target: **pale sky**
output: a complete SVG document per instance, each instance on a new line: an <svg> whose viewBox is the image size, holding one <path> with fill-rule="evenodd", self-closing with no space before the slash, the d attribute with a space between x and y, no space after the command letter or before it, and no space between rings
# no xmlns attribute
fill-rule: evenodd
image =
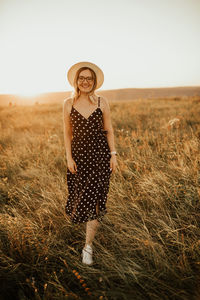
<svg viewBox="0 0 200 300"><path fill-rule="evenodd" d="M89 61L95 63L103 70L105 78L101 89L138 88L180 86L191 86L200 85L200 0L87 0L0 0L0 93L12 93L29 94L52 91L68 91L73 90L67 80L67 71L71 65L80 61Z"/></svg>

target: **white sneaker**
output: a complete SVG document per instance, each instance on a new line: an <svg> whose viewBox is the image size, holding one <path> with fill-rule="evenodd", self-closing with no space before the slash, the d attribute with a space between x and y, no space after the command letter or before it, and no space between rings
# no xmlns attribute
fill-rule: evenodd
<svg viewBox="0 0 200 300"><path fill-rule="evenodd" d="M85 264L90 265L94 262L93 261L92 257L93 251L92 247L88 244L83 248L82 253L82 262Z"/></svg>

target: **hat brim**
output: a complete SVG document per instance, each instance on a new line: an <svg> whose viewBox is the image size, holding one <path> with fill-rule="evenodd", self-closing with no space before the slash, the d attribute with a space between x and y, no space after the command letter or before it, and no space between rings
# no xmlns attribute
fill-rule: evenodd
<svg viewBox="0 0 200 300"><path fill-rule="evenodd" d="M89 62L80 62L71 66L67 73L67 78L71 86L74 87L74 80L76 73L80 68L84 67L88 67L90 68L96 73L97 83L96 89L100 88L102 85L104 81L104 76L103 72L96 64Z"/></svg>

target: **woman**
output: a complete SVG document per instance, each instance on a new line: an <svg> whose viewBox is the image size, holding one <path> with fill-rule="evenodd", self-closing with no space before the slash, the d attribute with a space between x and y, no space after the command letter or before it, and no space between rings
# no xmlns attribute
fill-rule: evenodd
<svg viewBox="0 0 200 300"><path fill-rule="evenodd" d="M96 96L95 91L103 84L104 78L102 70L95 64L88 62L81 62L72 66L69 70L67 75L69 83L74 87L73 97L66 99L63 106L64 137L67 161L67 174L68 196L67 202L65 210L70 219L74 223L82 223L87 222L86 229L86 237L85 246L82 251L82 262L89 265L93 263L92 254L93 254L92 243L98 226L103 217L107 213L106 204L107 196L109 189L110 174L116 171L117 163L114 142L114 135L111 121L109 104L106 98Z"/></svg>

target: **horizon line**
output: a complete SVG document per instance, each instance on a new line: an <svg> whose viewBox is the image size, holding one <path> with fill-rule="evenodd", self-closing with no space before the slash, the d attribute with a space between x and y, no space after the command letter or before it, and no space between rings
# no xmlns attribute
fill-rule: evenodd
<svg viewBox="0 0 200 300"><path fill-rule="evenodd" d="M153 87L130 87L124 88L106 89L100 89L96 90L98 94L98 91L110 91L119 90L136 89L158 89L175 88L200 88L200 85L185 85L181 86L171 86ZM73 92L73 90L57 90L53 91L50 91L34 92L29 93L34 95L34 97L42 94L57 93L64 93ZM0 95L7 95L22 96L28 94L28 92L14 92L8 93L10 92L5 93L1 93L0 91Z"/></svg>

